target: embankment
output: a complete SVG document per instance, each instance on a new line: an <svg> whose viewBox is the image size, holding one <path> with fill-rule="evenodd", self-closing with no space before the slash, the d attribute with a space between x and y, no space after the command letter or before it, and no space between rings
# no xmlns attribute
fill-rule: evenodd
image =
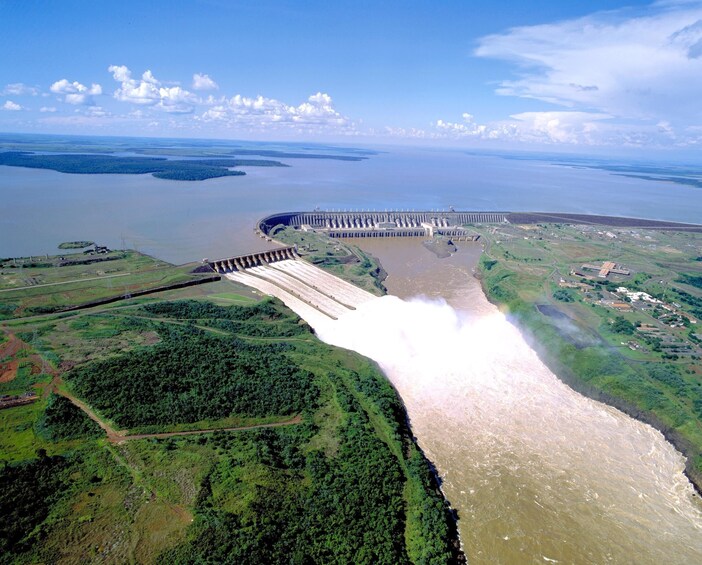
<svg viewBox="0 0 702 565"><path fill-rule="evenodd" d="M520 331L528 343L547 367L563 382L580 394L613 407L635 419L650 425L663 434L666 440L685 456L685 474L698 493L702 495L702 472L699 467L702 460L702 449L666 422L653 411L644 408L624 397L602 389L592 382L593 378L592 374L596 367L591 366L583 367L578 357L570 354L568 345L538 313L535 303L524 301L509 290L500 286L499 282L491 281L489 272L491 265L481 258L476 275L488 300L507 314L508 318ZM614 356L611 352L606 352L604 346L595 346L595 356L601 359Z"/></svg>

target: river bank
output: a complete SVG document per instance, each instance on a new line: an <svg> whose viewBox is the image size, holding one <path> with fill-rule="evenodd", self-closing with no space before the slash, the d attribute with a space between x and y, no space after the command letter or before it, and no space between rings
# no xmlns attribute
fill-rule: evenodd
<svg viewBox="0 0 702 565"><path fill-rule="evenodd" d="M655 428L685 457L685 474L699 494L702 486L702 425L699 418L699 370L694 317L696 297L682 287L683 273L694 272L698 236L690 234L656 233L630 229L604 233L592 228L541 225L530 229L518 226L503 227L483 236L485 251L478 264L476 275L487 298L509 316L545 364L566 384L581 394L614 407L628 415ZM615 276L616 281L575 274L579 265L603 256L612 257L632 271L632 275ZM657 297L652 304L625 302L613 291L621 287L649 292ZM679 324L665 318L669 311L681 312ZM658 287L666 288L669 305ZM678 353L667 352L674 343ZM611 239L616 237L617 245L612 249Z"/></svg>
<svg viewBox="0 0 702 565"><path fill-rule="evenodd" d="M597 388L580 379L572 369L559 360L557 356L540 342L535 331L526 324L517 316L510 316L510 321L516 325L528 343L534 350L545 365L564 383L577 392L591 399L605 404L612 407L645 424L649 425L662 434L666 441L673 445L685 458L684 474L691 483L698 495L702 495L702 473L693 463L693 459L699 455L699 451L690 441L652 414L621 398L608 393ZM487 298L498 308L504 308L505 304L491 298L484 285L482 286Z"/></svg>

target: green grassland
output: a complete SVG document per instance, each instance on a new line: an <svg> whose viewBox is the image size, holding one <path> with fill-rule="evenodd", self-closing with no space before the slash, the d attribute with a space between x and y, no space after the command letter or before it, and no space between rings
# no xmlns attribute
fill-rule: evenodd
<svg viewBox="0 0 702 565"><path fill-rule="evenodd" d="M76 253L59 256L48 256L0 259L0 320L55 312L105 299L200 279L211 274L192 274L195 264L175 266L131 250L95 255Z"/></svg>
<svg viewBox="0 0 702 565"><path fill-rule="evenodd" d="M367 291L377 295L385 295L385 289L382 282L386 276L378 260L354 246L344 243L338 239L332 239L325 235L312 232L306 232L289 227L279 226L272 229L270 236L279 241L288 245L296 245L300 255L313 264Z"/></svg>
<svg viewBox="0 0 702 565"><path fill-rule="evenodd" d="M25 362L13 380L0 384L2 395L35 389L41 398L33 404L0 410L0 563L136 562L141 563L272 563L276 562L447 563L457 558L453 520L428 464L414 442L398 394L373 364L357 354L320 343L306 324L276 300L261 299L227 280L84 310L12 319L0 323L7 344L11 333L26 345L13 355ZM130 438L129 433L154 433L196 429L201 434ZM281 426L227 431L226 427L277 423ZM100 419L108 434L90 418Z"/></svg>
<svg viewBox="0 0 702 565"><path fill-rule="evenodd" d="M503 307L525 332L544 359L559 376L578 390L616 406L660 429L688 458L687 473L699 488L702 484L702 339L702 291L696 284L702 271L702 263L698 260L702 237L698 234L558 224L544 224L536 226L477 227L483 238L485 250L480 263L480 275L489 298ZM605 261L613 261L631 271L629 275L611 275L605 279L582 269L582 264L600 264ZM633 300L616 289L621 287L650 294L658 303Z"/></svg>

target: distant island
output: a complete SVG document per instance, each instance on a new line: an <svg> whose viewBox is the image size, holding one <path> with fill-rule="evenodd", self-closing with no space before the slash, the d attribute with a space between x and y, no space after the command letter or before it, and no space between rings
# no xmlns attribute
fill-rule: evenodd
<svg viewBox="0 0 702 565"><path fill-rule="evenodd" d="M89 241L76 241L62 242L57 248L65 250L68 249L83 249L90 246L94 245L94 241Z"/></svg>
<svg viewBox="0 0 702 565"><path fill-rule="evenodd" d="M98 154L42 154L18 151L0 152L0 165L40 169L49 169L64 173L79 174L150 174L157 178L171 180L195 181L228 176L243 176L245 172L231 169L235 167L249 166L268 167L287 167L288 165L273 160L244 160L231 158L178 160L170 160L165 158L140 156L132 157L121 157Z"/></svg>
<svg viewBox="0 0 702 565"><path fill-rule="evenodd" d="M702 177L700 177L699 167L690 164L668 165L643 162L633 162L622 163L609 158L576 156L545 153L531 153L481 152L467 152L468 155L481 156L487 155L510 160L525 161L540 161L549 162L555 165L573 168L601 170L620 176L644 180L666 182L702 188Z"/></svg>
<svg viewBox="0 0 702 565"><path fill-rule="evenodd" d="M154 157L222 158L233 159L243 156L253 156L283 159L313 159L347 161L361 161L378 154L378 151L352 147L340 147L332 145L316 144L248 142L239 141L219 140L152 138L73 136L14 134L0 134L0 151L38 152L100 155L119 154L124 157L133 154Z"/></svg>

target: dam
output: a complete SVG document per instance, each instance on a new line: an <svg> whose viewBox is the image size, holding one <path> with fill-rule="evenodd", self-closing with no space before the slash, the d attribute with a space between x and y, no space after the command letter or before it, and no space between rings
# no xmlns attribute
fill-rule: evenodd
<svg viewBox="0 0 702 565"><path fill-rule="evenodd" d="M470 241L460 245L459 252L444 260L425 252L414 236L402 237L413 225L380 227L333 223L328 215L309 212L313 216L277 215L263 234L274 238L277 225L316 230L392 230L393 235L365 237L353 242L380 259L390 276L385 283L391 295L378 298L304 261L292 247L209 262L224 277L280 299L312 326L321 340L360 353L376 361L401 395L418 442L442 478L442 489L459 515L458 529L469 561L474 564L515 563L602 563L681 564L702 562L702 505L683 474L684 459L656 430L610 407L581 396L559 380L537 356L514 325L488 301L472 274L482 249ZM555 215L533 215L526 220L600 224L599 218L585 216L573 219ZM608 225L639 225L637 220L611 218ZM511 222L509 214L492 218L496 223ZM664 222L646 228L664 229Z"/></svg>
<svg viewBox="0 0 702 565"><path fill-rule="evenodd" d="M383 211L331 212L313 211L315 212L296 212L275 214L260 220L256 228L259 233L266 236L274 236L279 227L292 227L306 231L313 231L323 233L333 238L432 237L436 235L446 236L459 240L476 240L478 236L463 226L467 224L503 223L508 221L506 212L489 212L421 211L417 212L401 211Z"/></svg>
<svg viewBox="0 0 702 565"><path fill-rule="evenodd" d="M465 211L456 211L451 208L447 211L404 211L400 210L378 211L322 211L284 212L270 215L260 220L254 229L260 236L270 240L280 228L289 227L305 231L313 231L325 234L333 238L432 237L436 235L449 237L459 241L475 241L479 237L465 226L473 224L506 224L566 223L653 229L675 229L681 231L698 232L702 231L701 225L635 218L552 212Z"/></svg>

